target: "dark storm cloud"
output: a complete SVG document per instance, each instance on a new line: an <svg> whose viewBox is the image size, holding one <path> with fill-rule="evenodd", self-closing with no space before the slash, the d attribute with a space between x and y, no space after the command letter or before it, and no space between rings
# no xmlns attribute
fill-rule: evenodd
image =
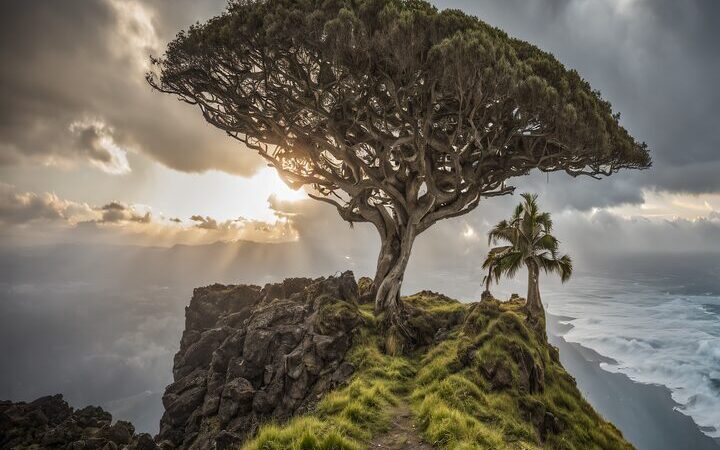
<svg viewBox="0 0 720 450"><path fill-rule="evenodd" d="M222 2L202 2L161 0L69 0L61 2L53 0L34 0L30 2L0 2L0 97L4 100L0 112L0 164L40 163L67 164L88 161L112 174L129 171L125 151L141 152L172 168L190 172L216 169L239 174L250 174L258 164L251 152L241 151L236 143L206 124L193 109L169 97L151 91L144 79L149 53L161 53L164 43L183 27L222 10Z"/></svg>
<svg viewBox="0 0 720 450"><path fill-rule="evenodd" d="M513 181L516 188L516 193L530 192L539 194L542 199L543 207L552 212L558 212L568 208L580 210L588 210L592 208L599 208L622 204L642 204L644 199L636 177L640 175L636 172L622 172L614 175L608 179L599 180L583 176L572 178L563 173L541 173L535 172L528 176ZM498 199L494 198L486 199L483 206L490 208L508 208L517 201L517 195Z"/></svg>
<svg viewBox="0 0 720 450"><path fill-rule="evenodd" d="M434 2L440 7L460 8L504 29L512 35L532 42L556 55L565 64L576 69L622 113L622 121L635 137L649 144L654 162L652 170L628 174L618 186L611 186L618 181L618 175L579 196L575 193L568 197L569 204L576 207L581 200L586 208L611 202L638 201L640 188L696 193L720 191L720 136L715 128L720 121L720 89L715 88L720 70L720 54L716 43L720 41L720 2L713 0L691 0L680 2L669 0L622 0L600 1L572 0L542 0L530 2L518 0L443 1ZM564 190L577 188L566 186L571 180L556 175L554 181L561 186L552 192L562 198Z"/></svg>

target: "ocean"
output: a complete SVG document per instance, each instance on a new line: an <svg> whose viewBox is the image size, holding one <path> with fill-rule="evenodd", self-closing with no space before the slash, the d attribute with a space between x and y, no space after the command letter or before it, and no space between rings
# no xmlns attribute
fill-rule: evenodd
<svg viewBox="0 0 720 450"><path fill-rule="evenodd" d="M635 382L662 385L670 389L673 398L679 405L676 409L692 418L709 437L720 438L720 298L713 287L714 283L698 283L697 279L681 281L681 277L659 273L652 275L628 272L623 276L580 276L572 283L559 289L556 284L545 290L543 298L549 313L564 317L563 322L572 326L563 336L565 340L590 348L608 359L599 364L604 370L625 374Z"/></svg>

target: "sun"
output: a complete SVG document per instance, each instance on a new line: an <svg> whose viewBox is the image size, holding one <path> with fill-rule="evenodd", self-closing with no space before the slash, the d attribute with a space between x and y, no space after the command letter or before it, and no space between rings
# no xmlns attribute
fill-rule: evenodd
<svg viewBox="0 0 720 450"><path fill-rule="evenodd" d="M286 201L296 201L308 198L304 189L293 190L285 184L277 173L275 169L268 167L260 170L252 178L252 182L265 187L270 192L279 200Z"/></svg>

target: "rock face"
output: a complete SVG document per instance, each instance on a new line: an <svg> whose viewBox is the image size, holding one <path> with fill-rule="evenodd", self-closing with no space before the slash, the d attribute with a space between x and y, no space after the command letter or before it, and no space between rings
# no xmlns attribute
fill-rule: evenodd
<svg viewBox="0 0 720 450"><path fill-rule="evenodd" d="M54 395L40 398L30 403L21 402L17 403L6 401L0 402L0 449L60 449L83 450L101 449L106 450L124 449L131 450L154 450L158 448L149 434L136 435L134 428L129 422L119 421L112 425L112 415L98 407L90 406L75 411L64 401L62 395Z"/></svg>
<svg viewBox="0 0 720 450"><path fill-rule="evenodd" d="M318 279L296 278L262 288L250 285L228 286L217 285L196 289L190 304L186 309L186 326L181 341L181 347L174 360L174 381L166 390L162 400L165 408L157 441L162 448L194 449L234 448L258 428L260 423L269 419L281 421L310 409L323 394L347 379L354 371L354 367L343 360L351 345L353 332L362 320L357 306L358 288L351 271L338 276Z"/></svg>

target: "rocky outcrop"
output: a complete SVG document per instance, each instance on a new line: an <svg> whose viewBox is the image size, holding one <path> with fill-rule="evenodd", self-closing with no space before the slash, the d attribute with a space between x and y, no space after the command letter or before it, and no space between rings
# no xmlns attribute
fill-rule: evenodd
<svg viewBox="0 0 720 450"><path fill-rule="evenodd" d="M358 288L351 271L338 276L318 279L296 278L262 288L250 285L228 286L217 285L196 289L190 304L186 309L186 327L181 340L181 347L174 360L174 382L166 389L163 399L165 409L157 441L160 447L186 449L233 448L258 429L259 424L270 419L280 421L311 409L322 395L347 379L355 368L343 359L352 342L353 332L362 320L357 306Z"/></svg>
<svg viewBox="0 0 720 450"><path fill-rule="evenodd" d="M133 425L124 421L118 421L113 424L111 414L98 407L90 406L77 410L73 409L63 399L62 395L41 397L31 403L0 401L0 449L29 449L108 450L124 449L129 450L154 450L158 448L149 434L136 435Z"/></svg>
<svg viewBox="0 0 720 450"><path fill-rule="evenodd" d="M352 448L369 444L356 438L380 428L378 416L396 414L416 399L421 400L412 406L418 428L430 442L452 441L464 448L633 448L611 424L605 422L581 397L573 378L561 366L557 349L548 344L544 330L539 331L528 319L521 298L503 302L491 298L469 305L427 290L404 298L408 320L419 341L411 356L381 355L384 336L374 319L366 322L357 302L362 294L350 271L337 276L317 279L296 278L263 287L249 285L229 286L215 285L196 289L186 312L186 326L173 367L174 382L168 386L163 397L165 409L158 437L136 433L130 422L113 422L110 414L95 406L74 410L58 395L26 403L0 402L0 449L133 450L190 449L240 449L263 423L274 422L281 426L267 428L250 446L257 448L297 448L297 435L303 436L301 448ZM308 413L325 394L347 381L356 369L349 361L364 361L358 376L360 383L371 387L358 390L355 383L338 390L320 409L320 413L281 425L285 420ZM381 393L388 389L400 395L394 405ZM448 411L453 411L452 422L464 423L463 427L447 427ZM342 434L342 429L354 429L352 436ZM353 358L346 357L354 342ZM363 339L353 339L360 329ZM374 414L364 414L371 407Z"/></svg>
<svg viewBox="0 0 720 450"><path fill-rule="evenodd" d="M515 295L506 304L492 298L470 306L467 318L463 325L465 335L471 337L471 342L463 347L459 355L459 361L465 366L475 366L494 390L516 388L525 393L532 394L542 393L545 388L545 365L551 362L559 363L557 350L547 344L546 336L544 331L532 333L529 320L522 321L519 314L512 314L508 311L503 311L502 306L513 307L524 303ZM502 354L492 354L478 357L476 352L498 336L520 336L522 339L509 339L492 346L503 350ZM492 323L491 331L487 331L490 323Z"/></svg>

